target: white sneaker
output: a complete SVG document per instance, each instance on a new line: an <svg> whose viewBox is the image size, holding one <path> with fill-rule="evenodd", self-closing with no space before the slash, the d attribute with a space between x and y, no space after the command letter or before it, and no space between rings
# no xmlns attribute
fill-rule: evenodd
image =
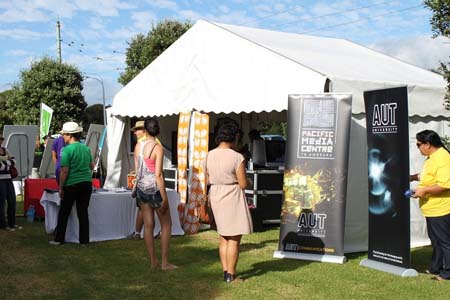
<svg viewBox="0 0 450 300"><path fill-rule="evenodd" d="M48 242L50 243L48 244L53 245L60 245L63 243L59 242L53 240Z"/></svg>
<svg viewBox="0 0 450 300"><path fill-rule="evenodd" d="M8 231L12 232L16 231L16 228L12 227L6 227L5 229Z"/></svg>

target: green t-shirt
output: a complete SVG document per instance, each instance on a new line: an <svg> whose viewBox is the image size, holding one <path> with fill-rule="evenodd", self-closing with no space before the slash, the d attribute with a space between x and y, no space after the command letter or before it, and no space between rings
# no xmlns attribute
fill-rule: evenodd
<svg viewBox="0 0 450 300"><path fill-rule="evenodd" d="M71 185L82 182L91 181L92 179L92 172L90 166L92 159L91 153L89 148L85 145L78 142L74 142L64 147L61 157L61 167L68 167L69 169L68 176L65 183L65 186Z"/></svg>

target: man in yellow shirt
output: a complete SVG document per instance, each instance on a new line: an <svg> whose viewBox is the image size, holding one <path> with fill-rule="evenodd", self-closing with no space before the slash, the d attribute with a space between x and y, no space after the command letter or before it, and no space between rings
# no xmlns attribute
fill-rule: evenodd
<svg viewBox="0 0 450 300"><path fill-rule="evenodd" d="M134 240L142 239L140 233L142 229L143 225L143 215L140 209L139 209L139 205L137 204L139 210L136 219L135 230L135 232L131 234L126 238ZM137 139L137 143L141 142L142 141L146 138L145 134L144 121L137 121L134 127L130 129L135 135Z"/></svg>
<svg viewBox="0 0 450 300"><path fill-rule="evenodd" d="M428 157L420 174L411 175L411 180L419 180L419 186L414 192L413 197L420 198L419 204L423 214L426 218L428 234L432 244L433 250L429 273L437 275L433 279L440 280L450 280L450 154L443 144L440 137L436 132L429 130L425 130L416 134L417 143L416 144L421 154Z"/></svg>

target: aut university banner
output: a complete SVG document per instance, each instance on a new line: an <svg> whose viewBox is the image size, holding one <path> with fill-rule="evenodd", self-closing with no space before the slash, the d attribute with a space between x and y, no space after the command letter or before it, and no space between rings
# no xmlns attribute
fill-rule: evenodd
<svg viewBox="0 0 450 300"><path fill-rule="evenodd" d="M408 269L410 265L410 202L404 195L405 191L409 189L409 145L407 87L386 89L365 92L364 96L366 112L368 156L369 204L369 226L368 259L375 261Z"/></svg>
<svg viewBox="0 0 450 300"><path fill-rule="evenodd" d="M290 95L288 105L288 125L286 163L284 177L284 200L282 208L279 247L273 256L328 261L318 257L329 256L341 256L343 261L343 248L345 217L345 207L347 176L348 154L351 114L351 95L335 94L320 94L318 95Z"/></svg>

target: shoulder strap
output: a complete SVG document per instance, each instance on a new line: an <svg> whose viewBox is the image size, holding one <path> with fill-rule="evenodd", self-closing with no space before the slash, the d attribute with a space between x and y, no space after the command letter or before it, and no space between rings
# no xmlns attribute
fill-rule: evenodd
<svg viewBox="0 0 450 300"><path fill-rule="evenodd" d="M148 158L150 158L152 153L155 148L157 144L156 140L149 154Z"/></svg>
<svg viewBox="0 0 450 300"><path fill-rule="evenodd" d="M139 174L141 178L142 173L141 175L142 170L144 167L145 162L144 161L144 152L145 146L151 141L144 141L141 146L139 158L140 160L139 169L137 173L138 174ZM156 146L157 143L156 140L150 152L149 157L149 159L153 151Z"/></svg>
<svg viewBox="0 0 450 300"><path fill-rule="evenodd" d="M144 153L145 147L145 146L151 141L143 141L141 147L140 151L140 155L142 158ZM149 159L153 151L157 144L157 142L155 141L153 146L150 152L149 157Z"/></svg>
<svg viewBox="0 0 450 300"><path fill-rule="evenodd" d="M149 142L147 141L142 141L144 142L139 142L141 143L140 147L139 158L139 162L138 171L136 172L136 176L139 176L139 178L141 177L141 173L143 166L144 161L143 156L144 151L145 147L145 145Z"/></svg>

